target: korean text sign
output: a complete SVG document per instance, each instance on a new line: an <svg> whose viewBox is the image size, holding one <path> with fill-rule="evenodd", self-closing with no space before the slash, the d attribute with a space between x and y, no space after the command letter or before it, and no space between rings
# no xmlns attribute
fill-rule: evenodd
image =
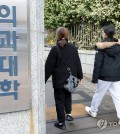
<svg viewBox="0 0 120 134"><path fill-rule="evenodd" d="M26 110L30 108L31 93L30 84L30 60L29 48L30 50L29 36L28 9L28 5L27 0L1 0L0 5L0 107L1 105L0 113L11 112L15 111Z"/></svg>

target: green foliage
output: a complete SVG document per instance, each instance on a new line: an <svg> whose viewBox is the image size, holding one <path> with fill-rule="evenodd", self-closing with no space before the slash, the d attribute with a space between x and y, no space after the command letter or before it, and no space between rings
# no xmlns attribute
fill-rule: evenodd
<svg viewBox="0 0 120 134"><path fill-rule="evenodd" d="M102 26L106 24L106 23L110 23L114 24L114 25L117 30L116 38L120 38L120 12L119 14L120 8L120 0L45 0L45 28L54 30L58 27L63 26L68 27L71 32L70 38L69 40L76 43L77 47L81 48L84 47L88 47L88 48L94 45L97 41L101 41L101 36ZM86 29L82 29L82 33L79 26L78 28L78 32L76 32L73 30L71 30L71 27L84 25ZM54 35L56 34L50 33L48 37L48 41L49 40L52 38L52 40L56 40ZM96 27L95 31L91 26L92 26L95 25Z"/></svg>
<svg viewBox="0 0 120 134"><path fill-rule="evenodd" d="M75 24L79 24L83 22L83 21L86 22L96 23L102 25L103 25L107 22L110 22L114 24L118 27L120 27L120 12L119 14L120 8L120 1L118 0L45 0L45 27L48 29L55 29L60 26L63 26L70 27Z"/></svg>

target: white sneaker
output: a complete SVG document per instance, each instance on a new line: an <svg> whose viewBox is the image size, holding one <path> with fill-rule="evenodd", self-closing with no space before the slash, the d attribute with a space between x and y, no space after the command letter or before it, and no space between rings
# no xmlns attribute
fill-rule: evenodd
<svg viewBox="0 0 120 134"><path fill-rule="evenodd" d="M90 107L86 106L85 109L87 113L91 116L95 118L96 116L97 118L97 113L93 112L92 112Z"/></svg>

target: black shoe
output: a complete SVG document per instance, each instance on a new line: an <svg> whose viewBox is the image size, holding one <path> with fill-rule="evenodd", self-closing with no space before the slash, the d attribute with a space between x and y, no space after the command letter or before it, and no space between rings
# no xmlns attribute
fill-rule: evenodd
<svg viewBox="0 0 120 134"><path fill-rule="evenodd" d="M73 121L74 120L72 116L68 114L66 116L66 120L69 121Z"/></svg>
<svg viewBox="0 0 120 134"><path fill-rule="evenodd" d="M63 123L55 122L54 125L56 127L63 130L67 130L66 129L65 123Z"/></svg>

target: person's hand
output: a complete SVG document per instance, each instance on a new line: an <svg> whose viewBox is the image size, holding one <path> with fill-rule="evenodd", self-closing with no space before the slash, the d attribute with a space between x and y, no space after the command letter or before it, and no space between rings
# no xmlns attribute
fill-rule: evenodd
<svg viewBox="0 0 120 134"><path fill-rule="evenodd" d="M97 82L99 81L92 80L91 82L95 84L99 83Z"/></svg>
<svg viewBox="0 0 120 134"><path fill-rule="evenodd" d="M81 79L80 81L79 79L79 84L82 85L83 83L83 79Z"/></svg>

